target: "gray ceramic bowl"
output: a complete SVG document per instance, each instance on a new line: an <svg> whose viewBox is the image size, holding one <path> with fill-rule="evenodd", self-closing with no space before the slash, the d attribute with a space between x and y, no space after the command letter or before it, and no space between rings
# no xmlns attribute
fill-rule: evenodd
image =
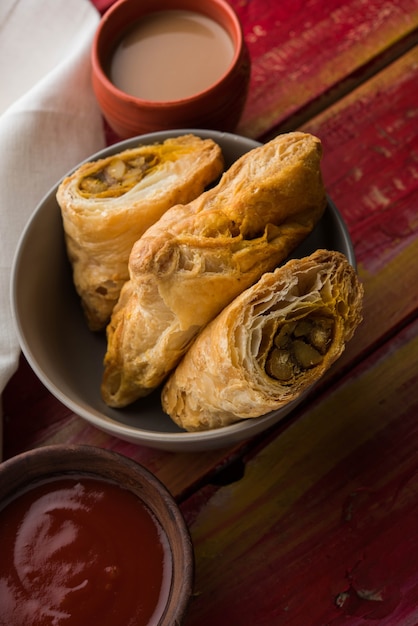
<svg viewBox="0 0 418 626"><path fill-rule="evenodd" d="M65 477L77 480L88 478L112 483L134 494L150 511L159 529L158 534L170 556L171 570L165 565L166 586L160 597L160 604L150 624L157 626L171 626L182 623L193 590L194 561L192 544L188 529L175 501L163 484L151 473L133 460L114 452L91 446L54 445L38 448L16 456L0 464L0 526L6 518L6 504L20 497L21 493L42 483ZM132 536L137 524L130 525L123 515L123 509L119 507L122 530L110 539L114 526L110 513L108 525L94 515L94 507L87 512L79 514L78 500L69 500L70 506L54 494L54 511L48 503L46 512L38 515L36 526L27 517L17 533L15 548L22 559L22 531L26 542L31 548L24 559L42 580L42 572L54 567L54 556L59 548L60 567L57 588L66 590L65 607L68 600L80 602L74 582L83 561L83 553L73 566L74 546L79 547L81 539L89 545L88 554L96 555L93 561L100 560L120 568L122 579L128 578L130 590L128 598L134 605L141 596L141 589L135 587L135 580L131 580L130 573L137 571L137 577L143 576L138 568L145 558L153 558L155 554L144 558L144 548L141 542L145 537ZM98 580L89 570L90 560L86 559L86 568L87 585L92 585L92 598L88 606L91 613L93 606L103 607L100 592L103 575L100 567ZM112 601L106 605L109 612L118 611L117 604L126 590L116 583L112 590ZM36 581L28 578L26 588L27 593L36 595ZM36 549L41 536L46 549L45 554L37 556ZM134 565L127 563L126 553L132 556ZM19 568L22 563L13 559L14 567ZM113 507L115 492L108 501ZM42 511L42 507L32 507L28 510ZM90 504L91 496L89 500L81 500L81 504ZM120 541L126 545L120 553ZM132 545L138 545L138 552L134 551ZM77 533L71 532L71 528L77 528ZM121 541L121 532L127 533ZM145 576L150 577L149 567ZM106 604L110 595L106 592ZM84 614L84 608L78 611Z"/></svg>
<svg viewBox="0 0 418 626"><path fill-rule="evenodd" d="M193 451L224 447L252 437L276 423L294 409L295 403L279 410L256 419L246 420L217 430L188 433L181 430L161 409L158 391L123 410L109 408L101 399L100 390L103 359L106 347L104 337L88 331L78 298L73 287L70 269L65 251L60 211L55 198L58 183L46 196L35 210L21 238L15 259L12 277L12 300L21 347L29 363L42 382L63 404L98 428L122 439L156 448L178 451ZM336 207L329 198L324 216L314 231L296 251L293 256L304 257L320 247L343 252L351 263L355 264L353 248L345 225ZM186 129L142 135L140 139L143 143L161 141L169 137L191 132L203 137L210 137L219 143L224 152L227 166L243 154L261 144L247 138L223 132ZM139 138L124 141L91 156L88 161L137 145Z"/></svg>

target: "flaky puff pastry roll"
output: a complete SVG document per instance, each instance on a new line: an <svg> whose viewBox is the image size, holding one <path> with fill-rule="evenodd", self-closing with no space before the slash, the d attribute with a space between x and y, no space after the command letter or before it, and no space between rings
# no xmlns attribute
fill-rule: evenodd
<svg viewBox="0 0 418 626"><path fill-rule="evenodd" d="M122 407L156 388L176 365L198 332L236 296L259 279L261 275L277 266L312 230L322 215L326 204L326 196L320 171L321 145L319 140L311 135L297 132L279 136L270 142L247 153L234 163L217 185L187 205L174 207L149 229L133 247L129 262L130 280L125 284L107 329L108 344L102 387L103 400L110 406Z"/></svg>
<svg viewBox="0 0 418 626"><path fill-rule="evenodd" d="M273 272L264 274L258 282L239 296L227 307L200 334L165 385L162 392L162 408L178 425L189 431L219 428L243 419L257 417L278 409L297 398L318 380L343 351L346 343L350 339L361 320L363 289L352 267L341 253L319 250L308 257L290 261Z"/></svg>
<svg viewBox="0 0 418 626"><path fill-rule="evenodd" d="M160 144L142 145L96 161L83 164L70 176L64 179L58 188L57 200L61 209L67 249L73 270L73 280L84 310L89 328L94 331L104 329L119 297L121 287L129 277L128 260L133 244L151 224L158 220L167 209L178 203L186 203L199 195L207 185L219 177L225 167L220 147L210 139L202 139L191 134L169 139Z"/></svg>

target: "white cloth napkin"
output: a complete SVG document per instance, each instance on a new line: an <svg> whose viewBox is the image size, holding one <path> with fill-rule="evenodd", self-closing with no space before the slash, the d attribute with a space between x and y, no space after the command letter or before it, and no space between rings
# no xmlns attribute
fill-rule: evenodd
<svg viewBox="0 0 418 626"><path fill-rule="evenodd" d="M10 277L12 263L19 237L29 217L45 194L67 171L104 146L105 141L101 116L92 91L90 72L90 47L100 16L89 0L1 0L0 7L0 263L0 395L17 366L20 351L14 328L10 302ZM0 406L0 461L1 457L1 410Z"/></svg>

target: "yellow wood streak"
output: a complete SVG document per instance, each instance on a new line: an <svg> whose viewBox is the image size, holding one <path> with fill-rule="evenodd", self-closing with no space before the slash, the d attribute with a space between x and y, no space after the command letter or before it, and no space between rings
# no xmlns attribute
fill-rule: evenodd
<svg viewBox="0 0 418 626"><path fill-rule="evenodd" d="M326 126L330 120L338 120L341 115L344 122L345 117L344 112L353 105L358 106L358 103L364 101L367 105L370 98L379 97L389 98L389 92L396 91L403 82L408 81L411 75L416 73L418 65L418 46L415 47L364 83L355 88L347 95L301 126L300 130L314 134L321 134L321 130L324 124L327 128L326 140L330 142L330 133L331 129ZM374 120L373 111L370 111L370 118Z"/></svg>
<svg viewBox="0 0 418 626"><path fill-rule="evenodd" d="M334 20L339 18L331 12L327 20L319 22L304 32L296 41L284 40L278 33L277 40L279 44L270 48L266 54L253 59L253 82L251 86L249 99L237 131L246 136L257 137L267 132L276 125L290 117L303 105L321 97L323 93L332 88L338 89L337 85L375 57L381 54L416 28L418 21L418 7L414 12L396 11L388 18L365 20L363 24L357 23L352 32L346 37L341 39L339 47L332 39ZM346 19L356 22L350 14L356 8L348 5L344 10ZM332 55L328 57L328 50L332 50ZM361 81L360 75L353 80Z"/></svg>

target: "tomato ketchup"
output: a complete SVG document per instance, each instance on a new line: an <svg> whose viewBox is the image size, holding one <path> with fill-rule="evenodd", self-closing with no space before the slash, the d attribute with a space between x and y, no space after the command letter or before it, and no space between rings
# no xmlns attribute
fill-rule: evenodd
<svg viewBox="0 0 418 626"><path fill-rule="evenodd" d="M77 626L96 624L103 626L149 626L157 623L163 611L169 594L172 571L172 564L167 537L153 514L137 496L113 483L95 477L70 475L38 483L14 496L0 512L0 626Z"/></svg>

